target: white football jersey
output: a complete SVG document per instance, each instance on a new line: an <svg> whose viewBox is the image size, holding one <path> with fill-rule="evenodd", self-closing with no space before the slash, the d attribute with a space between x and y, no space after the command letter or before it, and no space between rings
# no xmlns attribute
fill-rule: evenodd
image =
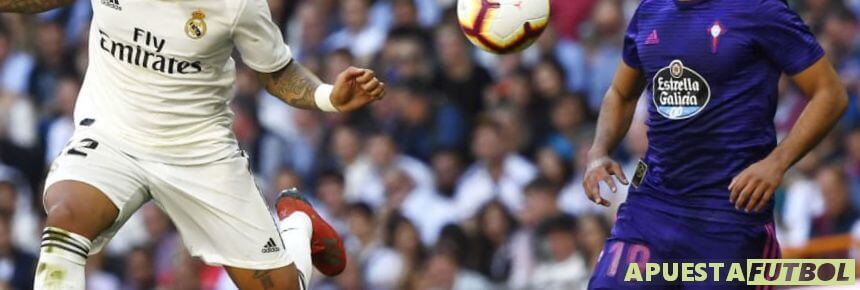
<svg viewBox="0 0 860 290"><path fill-rule="evenodd" d="M279 29L273 21L266 0L92 0L94 13L89 36L89 65L76 107L75 118L79 129L90 128L98 135L120 145L119 147L135 157L167 163L189 165L206 163L225 158L239 149L231 130L232 116L228 103L234 94L235 66L230 54L236 47L245 64L256 71L265 73L277 71L288 64L292 57Z"/></svg>

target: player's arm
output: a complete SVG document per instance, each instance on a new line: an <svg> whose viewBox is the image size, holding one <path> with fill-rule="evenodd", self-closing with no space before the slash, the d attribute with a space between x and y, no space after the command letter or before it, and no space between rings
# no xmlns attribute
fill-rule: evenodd
<svg viewBox="0 0 860 290"><path fill-rule="evenodd" d="M71 5L75 0L0 0L0 12L29 13L37 13L47 11L59 7Z"/></svg>
<svg viewBox="0 0 860 290"><path fill-rule="evenodd" d="M787 136L773 152L763 160L752 165L734 178L729 187L731 194L731 200L738 209L742 208L748 212L754 209L758 211L762 210L769 202L787 170L819 143L836 124L848 106L848 98L847 93L831 63L823 57L814 64L803 71L791 77L803 93L810 98L808 103L797 122Z"/></svg>
<svg viewBox="0 0 860 290"><path fill-rule="evenodd" d="M346 70L339 75L333 86L321 82L318 77L295 61L292 61L282 69L272 73L258 73L258 77L269 93L279 98L292 106L304 109L316 109L335 112L347 112L352 111L374 101L381 99L385 91L385 85L377 79L373 71L351 67Z"/></svg>
<svg viewBox="0 0 860 290"><path fill-rule="evenodd" d="M602 198L599 191L599 185L601 181L605 182L613 193L618 190L612 176L614 176L625 186L628 182L619 164L611 159L609 155L618 145L627 133L631 124L636 109L638 98L646 85L641 71L628 65L623 60L619 65L611 85L606 93L600 110L594 142L588 153L588 166L583 183L584 189L590 200L604 206L609 206L610 202Z"/></svg>

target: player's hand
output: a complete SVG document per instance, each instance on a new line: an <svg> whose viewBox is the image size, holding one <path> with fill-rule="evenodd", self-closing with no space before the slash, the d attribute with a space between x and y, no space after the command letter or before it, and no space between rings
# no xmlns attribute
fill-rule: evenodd
<svg viewBox="0 0 860 290"><path fill-rule="evenodd" d="M332 102L337 109L341 112L347 112L355 110L375 101L382 99L385 92L385 84L376 78L375 74L372 70L349 67L336 78L331 98Z"/></svg>
<svg viewBox="0 0 860 290"><path fill-rule="evenodd" d="M765 208L772 198L774 193L780 184L786 170L779 163L766 158L750 166L733 179L728 188L731 193L730 200L738 210L743 210L748 213L753 210L757 212Z"/></svg>
<svg viewBox="0 0 860 290"><path fill-rule="evenodd" d="M606 184L613 193L617 193L617 187L615 182L612 177L614 176L620 182L625 185L629 184L626 177L623 172L620 165L609 157L604 156L597 158L589 158L589 161L583 182L584 189L589 199L595 203L607 207L612 204L600 195L599 184L602 180Z"/></svg>

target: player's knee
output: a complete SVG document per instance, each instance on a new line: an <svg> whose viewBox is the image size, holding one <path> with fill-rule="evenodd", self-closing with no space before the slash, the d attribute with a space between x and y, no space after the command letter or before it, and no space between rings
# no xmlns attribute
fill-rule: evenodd
<svg viewBox="0 0 860 290"><path fill-rule="evenodd" d="M78 220L75 212L74 207L65 202L59 202L61 203L54 204L47 208L46 207L47 216L46 226L64 227L64 225Z"/></svg>
<svg viewBox="0 0 860 290"><path fill-rule="evenodd" d="M113 203L100 191L94 187L83 183L63 181L50 187L45 196L45 206L47 215L46 226L60 228L83 235L89 238L93 238L109 227L117 218L119 211Z"/></svg>
<svg viewBox="0 0 860 290"><path fill-rule="evenodd" d="M61 202L50 205L46 210L47 214L46 226L62 229L79 234L89 239L93 239L113 223L114 218L104 214L100 210L94 209L87 210L85 206L77 205L67 202Z"/></svg>

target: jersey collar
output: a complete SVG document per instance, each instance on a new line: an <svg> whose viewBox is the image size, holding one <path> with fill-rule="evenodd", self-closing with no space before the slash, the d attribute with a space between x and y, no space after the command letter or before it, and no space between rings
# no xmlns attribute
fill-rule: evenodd
<svg viewBox="0 0 860 290"><path fill-rule="evenodd" d="M708 1L710 0L673 0L677 7L682 8L688 8Z"/></svg>

